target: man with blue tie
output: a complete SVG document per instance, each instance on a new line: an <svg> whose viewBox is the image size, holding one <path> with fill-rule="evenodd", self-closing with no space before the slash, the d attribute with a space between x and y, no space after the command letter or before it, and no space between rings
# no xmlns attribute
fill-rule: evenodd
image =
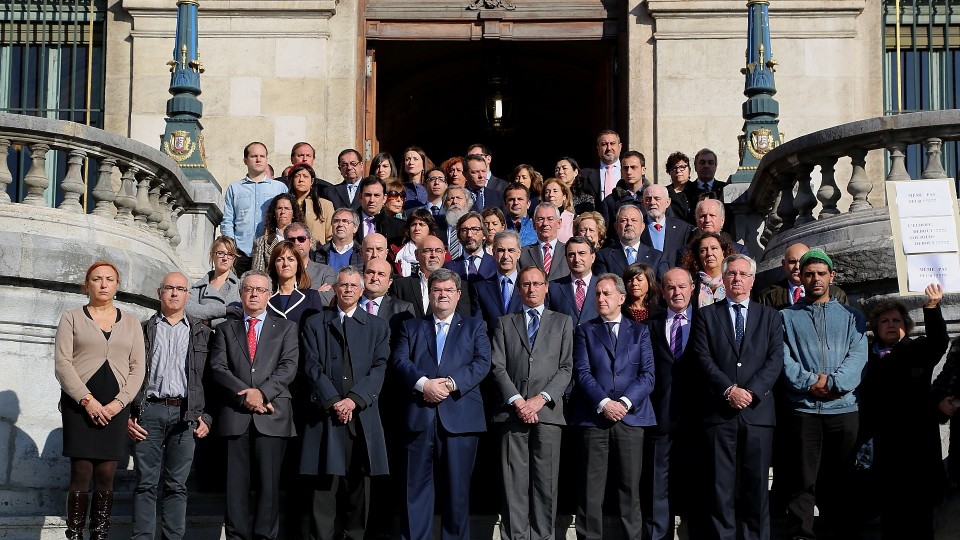
<svg viewBox="0 0 960 540"><path fill-rule="evenodd" d="M569 239L565 246L565 257L570 270L570 274L549 283L548 305L549 309L568 315L572 318L575 326L598 317L595 305L595 290L592 270L596 257L594 247L590 240L581 236L574 236Z"/></svg>
<svg viewBox="0 0 960 540"><path fill-rule="evenodd" d="M491 331L500 316L521 311L522 305L517 287L518 271L518 264L521 255L520 240L516 232L507 230L495 234L493 248L497 266L496 275L487 280L479 280L472 283L471 300L471 310L473 317L478 317L484 320Z"/></svg>
<svg viewBox="0 0 960 540"><path fill-rule="evenodd" d="M359 183L362 178L364 165L363 160L359 152L354 149L345 149L339 153L337 160L339 171L343 180L342 182L325 188L324 193L325 197L330 200L335 208L348 208L355 211L359 211L361 204L358 187Z"/></svg>
<svg viewBox="0 0 960 540"><path fill-rule="evenodd" d="M783 320L779 311L748 300L756 271L756 263L746 255L734 254L725 258L721 268L726 300L717 302L700 310L692 334L694 358L705 388L697 394L700 419L704 424L700 447L704 448L703 463L703 500L697 502L707 515L704 524L709 537L719 539L766 540L770 537L768 486L773 430L776 420L772 390L784 367Z"/></svg>
<svg viewBox="0 0 960 540"><path fill-rule="evenodd" d="M404 321L391 360L391 365L400 384L411 391L403 404L403 428L406 434L406 519L400 536L405 540L429 540L432 536L433 511L435 500L434 475L439 477L441 513L441 539L470 539L469 524L470 479L476 457L478 435L486 430L483 402L478 386L490 370L491 354L485 323L480 319L459 316L456 312L462 281L455 272L441 268L431 274L428 282L431 310L427 317Z"/></svg>
<svg viewBox="0 0 960 540"><path fill-rule="evenodd" d="M473 211L461 216L456 225L459 240L462 248L461 256L445 263L443 267L454 271L469 283L492 278L497 272L497 264L492 255L486 253L484 242L487 232L481 214Z"/></svg>
<svg viewBox="0 0 960 540"><path fill-rule="evenodd" d="M617 212L614 225L619 241L619 245L607 247L599 250L595 270L597 274L608 272L622 276L627 266L636 262L640 262L652 267L659 281L668 268L666 259L661 252L643 244L640 239L645 229L644 219L640 208L632 204L625 204Z"/></svg>
<svg viewBox="0 0 960 540"><path fill-rule="evenodd" d="M488 165L484 157L479 155L472 154L465 157L465 169L467 184L468 188L474 196L473 210L480 212L487 208L494 207L503 208L503 194L495 189L491 188L488 184Z"/></svg>
<svg viewBox="0 0 960 540"><path fill-rule="evenodd" d="M617 487L619 516L623 538L635 539L640 537L642 525L639 496L644 434L644 426L653 426L656 420L649 397L654 387L654 365L649 333L645 326L622 316L621 307L626 297L625 286L620 276L608 273L598 276L595 288L597 310L600 316L576 328L574 340L574 375L576 383L570 402L570 425L581 427L582 445L582 482L576 517L577 539L598 540L603 539L602 510L608 469L612 464L618 472Z"/></svg>

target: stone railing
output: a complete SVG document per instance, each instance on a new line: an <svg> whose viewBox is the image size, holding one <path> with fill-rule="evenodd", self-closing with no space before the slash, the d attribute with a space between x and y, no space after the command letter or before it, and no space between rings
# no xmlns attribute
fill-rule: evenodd
<svg viewBox="0 0 960 540"><path fill-rule="evenodd" d="M56 209L73 214L85 214L83 197L88 194L87 207L93 215L130 228L129 233L149 241L150 236L168 243L184 264L177 264L192 273L206 265L205 253L214 229L222 217L219 186L214 182L192 181L185 176L175 161L158 150L140 142L76 123L37 117L0 113L0 203L18 203L24 205L24 213L29 212L28 207L49 207L45 194L52 186L47 173L47 156L50 151L64 152L67 163L63 177L54 179L63 196ZM21 201L11 201L6 189L13 180L6 158L13 147L29 153L30 167L21 180L26 191ZM194 225L178 228L178 222L184 214L209 225L199 232ZM97 170L90 169L85 184L83 176L86 160L96 160ZM194 246L194 236L200 236Z"/></svg>
<svg viewBox="0 0 960 540"><path fill-rule="evenodd" d="M846 189L853 199L846 213L869 212L873 207L868 197L877 182L870 181L879 173L868 174L866 156L871 150L886 149L889 154L889 170L886 181L910 180L904 161L907 145L922 143L926 153L927 162L921 178L946 178L940 151L943 141L960 139L960 109L914 113L874 118L842 125L812 133L787 142L774 149L763 158L745 195L749 213L765 217L758 239L744 238L748 246L754 241L763 249L774 236L815 221L825 221L844 212L836 205L842 195L834 173L837 162L844 157L850 157L852 170ZM813 193L811 175L816 167L820 168L821 182L817 192Z"/></svg>

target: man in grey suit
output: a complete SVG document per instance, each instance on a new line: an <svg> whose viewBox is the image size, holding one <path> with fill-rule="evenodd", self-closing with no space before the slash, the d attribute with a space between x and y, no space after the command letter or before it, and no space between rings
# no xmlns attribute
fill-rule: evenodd
<svg viewBox="0 0 960 540"><path fill-rule="evenodd" d="M559 228L561 224L561 213L557 206L549 202L539 203L535 211L533 219L538 241L523 248L520 260L520 267L536 266L545 272L548 282L568 275L569 271L565 257L565 244L557 239Z"/></svg>
<svg viewBox="0 0 960 540"><path fill-rule="evenodd" d="M565 425L562 396L572 376L573 323L569 316L545 309L544 304L547 288L545 273L537 267L524 267L518 276L523 312L506 315L498 319L492 338L492 375L500 398L491 420L500 425L501 459L503 474L503 493L501 517L501 537L505 539L550 538L554 531L560 456L561 426Z"/></svg>
<svg viewBox="0 0 960 540"><path fill-rule="evenodd" d="M318 291L324 305L328 305L334 297L333 287L336 277L334 270L328 265L314 261L310 257L310 251L315 243L308 228L303 223L293 222L284 229L284 239L293 242L306 264L306 270L311 279L311 287Z"/></svg>
<svg viewBox="0 0 960 540"><path fill-rule="evenodd" d="M386 293L393 282L392 275L392 268L389 262L383 258L375 258L367 261L364 266L364 281L365 287L360 303L363 310L372 315L377 316L389 322L392 331L397 330L397 326L405 320L416 317L416 313L412 304L406 301L394 298Z"/></svg>
<svg viewBox="0 0 960 540"><path fill-rule="evenodd" d="M261 271L247 271L241 278L241 301L244 313L243 320L227 320L218 326L213 340L210 357L210 368L213 381L224 394L215 426L217 434L227 438L227 466L225 536L229 540L276 539L279 531L279 477L287 438L295 436L289 387L297 372L299 351L297 323L269 314L266 309L273 287L270 277ZM249 500L251 476L256 476L260 482L255 504L251 507ZM251 513L253 517L253 530L247 525Z"/></svg>

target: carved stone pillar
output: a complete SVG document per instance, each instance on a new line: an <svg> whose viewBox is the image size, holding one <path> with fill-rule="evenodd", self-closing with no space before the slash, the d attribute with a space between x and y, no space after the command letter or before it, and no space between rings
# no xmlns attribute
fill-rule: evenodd
<svg viewBox="0 0 960 540"><path fill-rule="evenodd" d="M111 158L105 158L100 161L98 181L93 191L93 195L96 202L96 206L93 212L96 215L106 218L112 219L116 212L116 208L113 203L117 195L112 185L112 176L113 170L116 165L116 160Z"/></svg>
<svg viewBox="0 0 960 540"><path fill-rule="evenodd" d="M841 213L837 207L837 202L841 196L840 190L835 179L835 166L838 158L834 156L825 156L820 162L822 180L821 185L817 192L817 198L820 202L822 206L818 218L822 219Z"/></svg>
<svg viewBox="0 0 960 540"><path fill-rule="evenodd" d="M151 209L151 213L147 217L147 221L150 228L157 231L159 230L159 225L162 220L162 208L160 204L160 192L164 182L161 178L151 174L149 177L150 183L150 188L148 194Z"/></svg>
<svg viewBox="0 0 960 540"><path fill-rule="evenodd" d="M8 203L12 201L7 193L7 188L12 182L12 175L8 167L7 162L10 144L10 139L0 138L0 203Z"/></svg>
<svg viewBox="0 0 960 540"><path fill-rule="evenodd" d="M47 144L34 144L30 146L32 166L24 178L24 182L27 187L27 194L23 201L23 204L38 206L48 206L44 196L44 191L48 188L49 182L45 169L46 155L50 148Z"/></svg>
<svg viewBox="0 0 960 540"><path fill-rule="evenodd" d="M849 208L849 212L858 212L868 210L872 208L872 204L868 201L868 196L873 188L873 184L870 180L865 170L867 150L862 148L855 148L849 152L851 158L852 172L847 188L848 193L852 194L853 200Z"/></svg>
<svg viewBox="0 0 960 540"><path fill-rule="evenodd" d="M150 182L152 175L148 173L144 172L139 177L137 183L136 203L135 212L135 220L140 227L145 228L149 228L147 220L148 216L153 212L149 197Z"/></svg>
<svg viewBox="0 0 960 540"><path fill-rule="evenodd" d="M781 187L781 192L779 198L779 202L776 208L776 213L782 221L782 230L787 230L793 228L796 224L796 220L798 213L795 204L793 192L793 188L796 178L794 170L778 174L778 182Z"/></svg>
<svg viewBox="0 0 960 540"><path fill-rule="evenodd" d="M947 178L948 176L945 171L941 159L941 152L942 140L938 138L929 138L923 141L927 158L927 164L921 176L924 179L932 179Z"/></svg>
<svg viewBox="0 0 960 540"><path fill-rule="evenodd" d="M121 185L115 200L118 210L114 220L129 224L134 224L133 212L136 207L136 174L140 169L133 165L127 165L122 173L121 180Z"/></svg>
<svg viewBox="0 0 960 540"><path fill-rule="evenodd" d="M890 155L890 170L885 181L906 181L911 179L905 167L905 158L906 144L902 142L893 142L888 145L887 149Z"/></svg>
<svg viewBox="0 0 960 540"><path fill-rule="evenodd" d="M817 201L812 192L811 181L811 173L814 167L814 164L800 164L796 170L798 186L798 191L794 201L794 206L798 213L796 220L796 226L798 226L814 221L813 210L816 207Z"/></svg>
<svg viewBox="0 0 960 540"><path fill-rule="evenodd" d="M64 198L58 209L74 213L82 214L84 210L79 200L84 193L84 185L81 171L86 155L85 150L75 149L69 153L67 170L61 186L64 193Z"/></svg>

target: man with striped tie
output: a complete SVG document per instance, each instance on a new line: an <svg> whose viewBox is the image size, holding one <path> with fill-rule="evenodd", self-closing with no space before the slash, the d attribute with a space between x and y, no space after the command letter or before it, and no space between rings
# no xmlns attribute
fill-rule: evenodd
<svg viewBox="0 0 960 540"><path fill-rule="evenodd" d="M520 260L520 267L536 266L545 272L548 282L565 276L570 272L565 259L565 244L559 241L557 237L561 221L561 213L557 206L548 202L544 202L538 205L534 213L534 225L537 235L537 242L523 248Z"/></svg>

